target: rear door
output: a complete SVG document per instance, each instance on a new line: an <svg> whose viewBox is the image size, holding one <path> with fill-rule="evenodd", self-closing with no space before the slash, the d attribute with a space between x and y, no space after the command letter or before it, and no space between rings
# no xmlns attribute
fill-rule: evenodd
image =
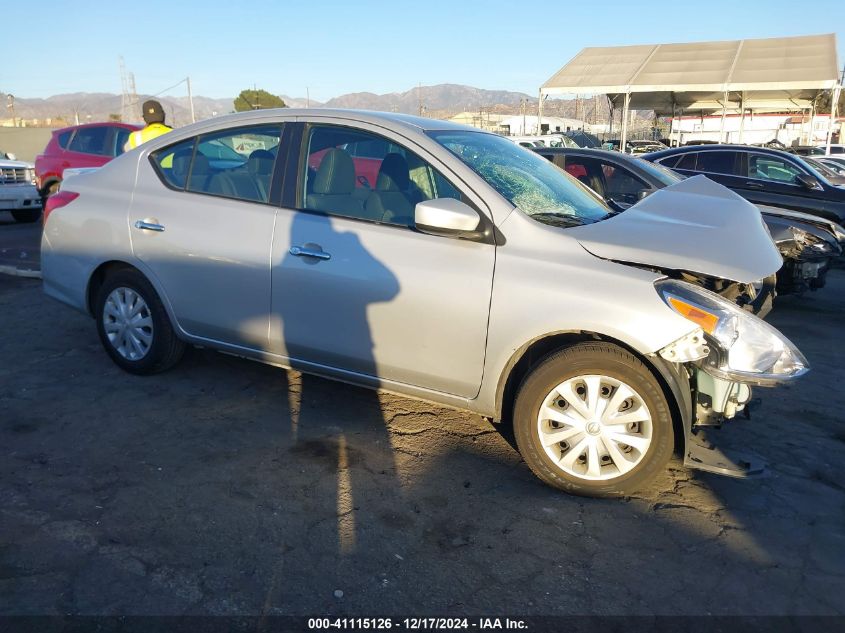
<svg viewBox="0 0 845 633"><path fill-rule="evenodd" d="M413 229L413 210L416 202L443 197L460 198L477 208L480 219L485 212L480 199L464 185L451 179L434 157L427 156L401 136L370 124L327 120L324 124L303 127L299 161L288 160L284 201L278 216L272 251L272 318L270 326L271 350L290 359L292 367L330 368L358 376L396 382L469 398L476 396L482 376L495 256L495 244L429 235ZM383 148L378 155L350 156L364 147ZM362 179L363 171L372 169L374 160L379 168Z"/></svg>
<svg viewBox="0 0 845 633"><path fill-rule="evenodd" d="M129 228L135 255L163 289L182 328L191 335L252 349L267 350L270 313L270 255L278 197L272 189L272 174L282 132L282 123L269 123L228 129L191 138L142 157L135 194L129 212Z"/></svg>

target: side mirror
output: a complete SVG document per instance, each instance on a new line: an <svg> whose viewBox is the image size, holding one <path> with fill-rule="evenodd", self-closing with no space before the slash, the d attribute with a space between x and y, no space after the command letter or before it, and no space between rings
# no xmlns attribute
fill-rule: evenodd
<svg viewBox="0 0 845 633"><path fill-rule="evenodd" d="M11 161L17 160L16 154L12 153L6 153L6 158L9 160L13 160Z"/></svg>
<svg viewBox="0 0 845 633"><path fill-rule="evenodd" d="M810 175L806 174L798 174L796 178L799 184L800 184L809 190L823 190L822 186L816 178Z"/></svg>
<svg viewBox="0 0 845 633"><path fill-rule="evenodd" d="M415 229L428 234L452 237L462 237L470 239L477 239L483 235L483 231L478 231L481 221L478 213L468 205L459 200L451 198L439 198L417 203L415 210Z"/></svg>

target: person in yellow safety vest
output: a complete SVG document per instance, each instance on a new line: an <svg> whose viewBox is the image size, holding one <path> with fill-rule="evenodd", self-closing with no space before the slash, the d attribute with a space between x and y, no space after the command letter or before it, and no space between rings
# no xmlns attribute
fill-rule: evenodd
<svg viewBox="0 0 845 633"><path fill-rule="evenodd" d="M164 123L165 119L165 113L160 103L155 100L148 100L143 103L143 119L147 125L142 129L132 133L124 146L124 151L128 151L135 148L144 143L157 137L172 131L172 129Z"/></svg>

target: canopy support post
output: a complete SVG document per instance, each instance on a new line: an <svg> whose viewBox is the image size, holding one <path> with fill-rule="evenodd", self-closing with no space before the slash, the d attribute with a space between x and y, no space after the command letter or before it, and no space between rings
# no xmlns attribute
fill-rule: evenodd
<svg viewBox="0 0 845 633"><path fill-rule="evenodd" d="M719 143L725 143L725 121L727 104L729 96L729 92L725 91L722 106L722 111L720 127L720 136Z"/></svg>
<svg viewBox="0 0 845 633"><path fill-rule="evenodd" d="M831 91L831 99L830 116L828 126L826 141L826 147L825 154L830 156L832 133L835 122L837 107L841 89L841 85L837 84Z"/></svg>
<svg viewBox="0 0 845 633"><path fill-rule="evenodd" d="M739 134L738 143L741 144L743 143L744 123L745 114L744 95L744 90L741 94L741 98L740 102L741 108L741 113L739 130Z"/></svg>
<svg viewBox="0 0 845 633"><path fill-rule="evenodd" d="M540 135L541 126L543 111L543 93L542 88L539 91L538 109L537 130L537 134Z"/></svg>
<svg viewBox="0 0 845 633"><path fill-rule="evenodd" d="M620 144L620 151L625 154L628 128L628 116L630 104L630 92L626 92L624 102L622 116L622 124Z"/></svg>

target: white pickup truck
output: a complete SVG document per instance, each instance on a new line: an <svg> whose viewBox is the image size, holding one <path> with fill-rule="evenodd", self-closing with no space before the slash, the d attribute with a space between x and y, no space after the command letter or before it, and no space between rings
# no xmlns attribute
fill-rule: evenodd
<svg viewBox="0 0 845 633"><path fill-rule="evenodd" d="M42 201L39 193L35 185L35 173L33 164L15 160L14 154L7 154L0 150L0 211L10 211L17 222L34 222L40 217L42 208Z"/></svg>

